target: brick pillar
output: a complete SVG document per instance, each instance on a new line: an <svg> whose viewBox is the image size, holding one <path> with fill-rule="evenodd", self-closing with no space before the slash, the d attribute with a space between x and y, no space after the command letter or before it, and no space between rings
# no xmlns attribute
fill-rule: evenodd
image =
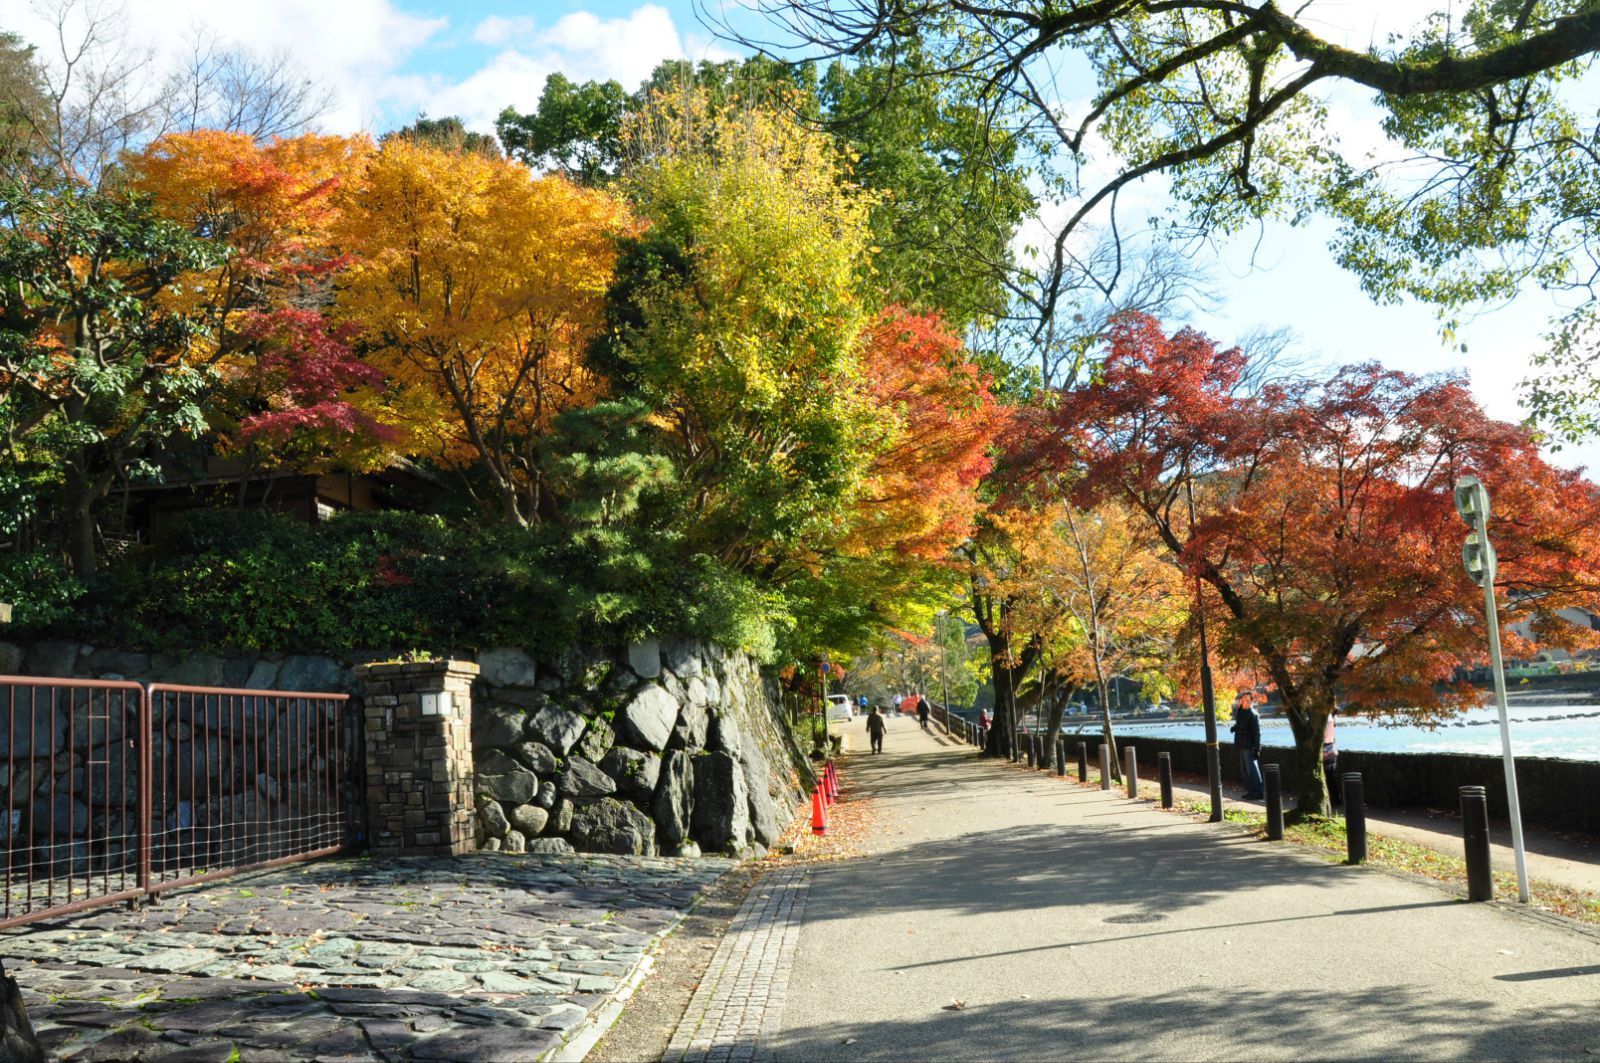
<svg viewBox="0 0 1600 1063"><path fill-rule="evenodd" d="M356 670L364 685L364 721L370 851L376 856L455 855L471 851L474 845L472 784L474 767L471 740L471 685L479 670L475 663L449 660L432 662L369 664Z"/></svg>

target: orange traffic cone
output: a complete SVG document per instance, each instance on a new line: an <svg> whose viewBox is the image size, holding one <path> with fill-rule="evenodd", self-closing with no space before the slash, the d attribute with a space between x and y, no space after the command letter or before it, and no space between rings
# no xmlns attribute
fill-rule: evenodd
<svg viewBox="0 0 1600 1063"><path fill-rule="evenodd" d="M838 800L840 793L840 787L837 772L836 762L830 761L828 764L828 783L832 800Z"/></svg>
<svg viewBox="0 0 1600 1063"><path fill-rule="evenodd" d="M813 790L812 813L812 830L814 835L824 835L827 831L827 817L822 790L819 786Z"/></svg>

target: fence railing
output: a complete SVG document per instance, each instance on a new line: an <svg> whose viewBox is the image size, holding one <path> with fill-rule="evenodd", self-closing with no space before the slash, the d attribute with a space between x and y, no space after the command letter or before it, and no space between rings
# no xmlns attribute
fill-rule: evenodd
<svg viewBox="0 0 1600 1063"><path fill-rule="evenodd" d="M111 902L139 900L196 881L339 852L353 837L352 813L358 780L346 695L141 684L131 682L0 676L0 785L4 791L5 818L0 828L5 861L0 889L0 929Z"/></svg>

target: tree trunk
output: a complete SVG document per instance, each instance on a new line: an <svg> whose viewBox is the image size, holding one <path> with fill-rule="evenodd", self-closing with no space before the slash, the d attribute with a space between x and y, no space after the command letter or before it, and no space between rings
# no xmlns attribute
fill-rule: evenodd
<svg viewBox="0 0 1600 1063"><path fill-rule="evenodd" d="M1294 752L1291 768L1290 790L1295 798L1295 808L1288 817L1294 821L1310 815L1329 815L1329 808L1322 758L1323 738L1327 720L1332 711L1331 698L1321 699L1301 697L1296 704L1285 704L1294 738Z"/></svg>
<svg viewBox="0 0 1600 1063"><path fill-rule="evenodd" d="M1103 740L1111 749L1110 766L1112 779L1120 782L1120 760L1114 737L1108 684L1102 680L1097 690L1102 712L1102 732Z"/></svg>
<svg viewBox="0 0 1600 1063"><path fill-rule="evenodd" d="M75 463L68 465L65 471L64 496L67 525L66 532L68 555L75 575L83 580L93 576L97 568L97 558L94 511L99 494L91 480L81 472L81 468Z"/></svg>
<svg viewBox="0 0 1600 1063"><path fill-rule="evenodd" d="M1015 677L1015 669L995 665L992 669L992 677L995 695L995 709L993 713L985 750L985 755L1010 758L1014 750L1012 713L1014 703L1013 688Z"/></svg>
<svg viewBox="0 0 1600 1063"><path fill-rule="evenodd" d="M1060 740L1061 727L1063 718L1065 700L1061 696L1059 685L1057 685L1054 698L1048 706L1047 740L1046 747L1050 763L1046 765L1053 772L1055 765L1055 751ZM1067 695L1070 699L1070 690Z"/></svg>

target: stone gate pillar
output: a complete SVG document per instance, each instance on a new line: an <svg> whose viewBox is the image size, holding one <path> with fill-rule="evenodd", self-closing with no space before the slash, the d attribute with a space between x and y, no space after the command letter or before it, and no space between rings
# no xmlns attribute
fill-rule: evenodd
<svg viewBox="0 0 1600 1063"><path fill-rule="evenodd" d="M414 663L377 663L359 667L356 671L364 686L364 731L369 847L374 856L458 855L474 848L473 759L471 740L471 686L480 669L473 662L446 660Z"/></svg>

